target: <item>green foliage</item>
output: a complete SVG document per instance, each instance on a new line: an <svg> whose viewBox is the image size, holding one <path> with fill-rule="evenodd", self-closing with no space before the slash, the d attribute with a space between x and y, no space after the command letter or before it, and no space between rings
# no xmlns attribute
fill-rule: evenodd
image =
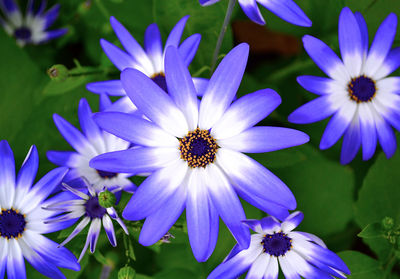
<svg viewBox="0 0 400 279"><path fill-rule="evenodd" d="M361 253L357 251L345 251L338 254L346 263L351 271L351 275L346 278L353 279L383 279L383 273L381 268L379 262L366 255Z"/></svg>

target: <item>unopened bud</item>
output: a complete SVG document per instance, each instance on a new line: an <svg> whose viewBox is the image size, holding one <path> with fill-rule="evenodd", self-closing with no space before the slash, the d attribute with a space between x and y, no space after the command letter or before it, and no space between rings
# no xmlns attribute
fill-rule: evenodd
<svg viewBox="0 0 400 279"><path fill-rule="evenodd" d="M116 202L116 198L114 194L111 192L107 190L104 191L99 193L99 198L98 196L99 203L102 207L107 208L112 207L114 206Z"/></svg>
<svg viewBox="0 0 400 279"><path fill-rule="evenodd" d="M135 278L136 274L135 270L129 266L124 266L126 267L121 268L118 273L118 279L131 279Z"/></svg>
<svg viewBox="0 0 400 279"><path fill-rule="evenodd" d="M382 219L382 225L383 229L387 231L392 229L394 226L394 219L390 217L387 217L387 216Z"/></svg>
<svg viewBox="0 0 400 279"><path fill-rule="evenodd" d="M64 65L60 64L55 64L57 65L53 65L49 70L48 68L47 73L52 80L59 81L64 81L68 76L68 70Z"/></svg>

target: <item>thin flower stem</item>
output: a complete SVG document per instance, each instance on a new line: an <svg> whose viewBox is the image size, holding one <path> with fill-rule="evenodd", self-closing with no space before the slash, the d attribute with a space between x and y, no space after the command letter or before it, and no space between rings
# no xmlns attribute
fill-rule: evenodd
<svg viewBox="0 0 400 279"><path fill-rule="evenodd" d="M384 272L383 279L389 278L392 269L396 262L396 255L393 248L388 258L388 260L385 266L384 267Z"/></svg>
<svg viewBox="0 0 400 279"><path fill-rule="evenodd" d="M217 42L213 55L213 57L211 67L211 74L212 74L215 68L219 53L224 37L234 9L236 2L236 0L229 0L229 2L227 10L225 17Z"/></svg>

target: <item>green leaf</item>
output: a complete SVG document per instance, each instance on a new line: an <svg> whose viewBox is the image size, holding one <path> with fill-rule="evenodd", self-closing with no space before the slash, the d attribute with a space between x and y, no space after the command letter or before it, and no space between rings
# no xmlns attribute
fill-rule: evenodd
<svg viewBox="0 0 400 279"><path fill-rule="evenodd" d="M157 279L172 279L179 278L192 279L196 279L200 277L196 275L196 274L189 270L181 268L176 268L178 269L168 269L159 273L158 273L152 278Z"/></svg>
<svg viewBox="0 0 400 279"><path fill-rule="evenodd" d="M299 210L306 216L298 229L317 234L321 237L344 230L353 217L353 199L354 175L351 169L336 162L330 161L309 144L293 148L302 153L303 160L297 162L288 167L272 170L292 191L296 198Z"/></svg>
<svg viewBox="0 0 400 279"><path fill-rule="evenodd" d="M356 221L360 228L362 228L372 223L379 222L386 216L392 217L395 220L400 220L400 202L399 204L400 190L399 184L400 178L400 172L398 171L400 166L400 152L397 151L395 155L390 159L388 160L383 153L379 154L375 163L372 165L365 178L361 189L358 196L359 198L356 204L355 213ZM377 255L382 259L386 259L390 251L391 246L386 239L363 239Z"/></svg>
<svg viewBox="0 0 400 279"><path fill-rule="evenodd" d="M359 237L364 238L376 238L383 237L382 227L380 222L375 222L377 223L368 224L358 235Z"/></svg>
<svg viewBox="0 0 400 279"><path fill-rule="evenodd" d="M383 279L383 272L380 267L379 262L366 255L361 253L357 251L346 251L338 253L338 254L344 261L349 268L352 274L347 277L349 279Z"/></svg>

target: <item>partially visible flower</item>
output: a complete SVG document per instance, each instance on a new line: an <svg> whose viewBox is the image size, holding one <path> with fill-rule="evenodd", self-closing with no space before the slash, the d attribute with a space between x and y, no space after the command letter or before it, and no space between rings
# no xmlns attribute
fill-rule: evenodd
<svg viewBox="0 0 400 279"><path fill-rule="evenodd" d="M46 1L42 0L42 1L36 12L34 6L34 0L29 0L25 17L21 12L15 0L0 0L0 7L4 14L4 18L0 17L0 23L8 34L16 38L17 42L20 46L24 46L26 44L40 44L64 35L68 30L64 28L50 31L46 30L54 23L58 16L60 5L57 4L46 12L44 12L46 4Z"/></svg>
<svg viewBox="0 0 400 279"><path fill-rule="evenodd" d="M138 220L146 218L138 241L144 245L151 245L158 241L176 221L186 207L188 235L193 252L197 260L204 261L212 254L217 240L219 217L222 219L243 248L248 246L250 239L250 232L240 221L246 219L238 195L259 208L283 218L288 215L288 209L296 208L296 202L292 193L282 181L260 164L243 153L259 153L282 149L306 143L310 137L299 131L287 128L275 127L254 126L274 110L281 102L280 96L272 89L264 89L247 95L233 102L242 79L247 62L249 48L248 44L241 44L229 52L221 62L211 78L200 104L197 98L191 76L177 49L171 45L167 50L165 58L166 80L169 93L168 96L144 74L134 69L125 69L121 76L122 83L129 97L150 121L130 114L117 112L102 112L94 116L95 121L105 130L138 145L139 148L107 153L93 159L89 164L97 169L114 172L126 171L134 173L149 172L153 173L140 185L123 212L123 217L129 220Z"/></svg>
<svg viewBox="0 0 400 279"><path fill-rule="evenodd" d="M96 190L90 183L86 183L88 191L82 192L63 183L63 187L76 197L64 198L59 198L63 201L48 204L44 209L51 211L62 212L61 214L47 221L50 225L51 224L73 220L79 221L77 219L83 217L74 230L59 246L63 246L70 241L77 235L90 223L90 225L86 241L78 261L81 261L90 243L90 252L94 254L98 238L100 234L102 223L111 244L114 248L117 244L114 228L111 218L118 222L126 234L129 234L128 230L123 222L119 217L116 211L113 207L105 208L100 205L99 200L99 194L101 191ZM60 193L59 196L63 197L65 193Z"/></svg>
<svg viewBox="0 0 400 279"><path fill-rule="evenodd" d="M26 278L24 258L37 270L44 275L53 278L66 278L57 267L72 269L76 271L81 270L76 258L67 248L57 248L58 244L42 235L64 229L70 224L66 222L55 224L49 224L44 222L57 213L43 210L41 206L46 206L51 200L45 200L62 179L68 170L64 168L58 168L51 171L33 185L38 168L39 159L36 147L32 146L17 176L15 174L15 166L13 153L6 140L1 140L0 145L0 278L4 278L5 271L9 279L22 279Z"/></svg>
<svg viewBox="0 0 400 279"><path fill-rule="evenodd" d="M296 3L292 0L238 0L239 3L244 13L254 22L261 25L265 25L265 21L258 7L257 2L276 15L286 21L293 24L306 27L310 27L313 23L311 21ZM204 6L208 6L220 1L221 0L199 0L200 4Z"/></svg>
<svg viewBox="0 0 400 279"><path fill-rule="evenodd" d="M380 26L368 52L368 32L366 23L362 15L357 11L354 15L349 8L344 7L339 18L339 46L343 61L324 43L318 39L308 35L304 36L303 40L305 49L314 61L330 78L311 76L299 76L297 80L306 90L321 96L302 106L289 115L289 122L304 124L316 122L332 116L321 139L320 148L325 149L332 147L344 134L340 162L346 164L353 160L362 144L362 154L363 160L368 160L374 155L378 139L384 152L388 158L393 155L397 147L396 138L391 126L400 131L400 77L386 77L400 66L400 48L391 49L396 32L397 18L394 13L390 14Z"/></svg>
<svg viewBox="0 0 400 279"><path fill-rule="evenodd" d="M279 264L283 273L286 278L307 278L330 279L334 276L340 278L346 278L346 274L350 274L350 271L344 262L333 252L329 250L321 239L312 234L293 230L300 224L303 219L303 213L297 211L290 215L281 223L273 217L266 217L260 220L250 220L242 221L256 233L251 236L251 243L248 249L242 251L237 244L228 256L208 277L208 279L225 279L236 278L248 270L246 278L256 279L269 278L278 278Z"/></svg>
<svg viewBox="0 0 400 279"><path fill-rule="evenodd" d="M140 71L149 77L162 89L167 92L167 87L165 77L164 61L165 57L165 52L168 46L173 46L177 47L184 60L186 67L190 64L196 54L201 38L200 34L195 34L190 36L180 44L182 34L187 20L189 16L185 16L177 23L170 33L163 48L161 36L158 26L154 23L147 27L144 40L144 50L123 25L113 17L110 18L110 22L113 29L126 51L126 53L116 46L101 38L100 43L104 51L113 64L121 71L127 68L133 68ZM120 80L110 80L90 83L86 86L88 90L94 93L104 93L113 96L123 96L109 110L119 111L128 109L132 111L136 111L136 107L128 98ZM193 78L197 91L200 95L207 83L207 80L202 78Z"/></svg>
<svg viewBox="0 0 400 279"><path fill-rule="evenodd" d="M65 139L76 151L48 151L47 156L50 161L57 165L67 167L71 169L63 180L69 183L77 179L77 185L81 184L83 177L99 191L105 187L110 190L121 189L128 191L133 191L136 187L128 178L132 174L108 172L94 169L89 166L89 161L98 155L113 151L129 149L130 143L115 136L101 129L92 119L92 112L89 105L85 99L81 99L78 110L79 119L83 134L77 129L57 114L53 116L55 124L62 135ZM104 111L111 106L111 102L105 94L100 97L100 111Z"/></svg>

